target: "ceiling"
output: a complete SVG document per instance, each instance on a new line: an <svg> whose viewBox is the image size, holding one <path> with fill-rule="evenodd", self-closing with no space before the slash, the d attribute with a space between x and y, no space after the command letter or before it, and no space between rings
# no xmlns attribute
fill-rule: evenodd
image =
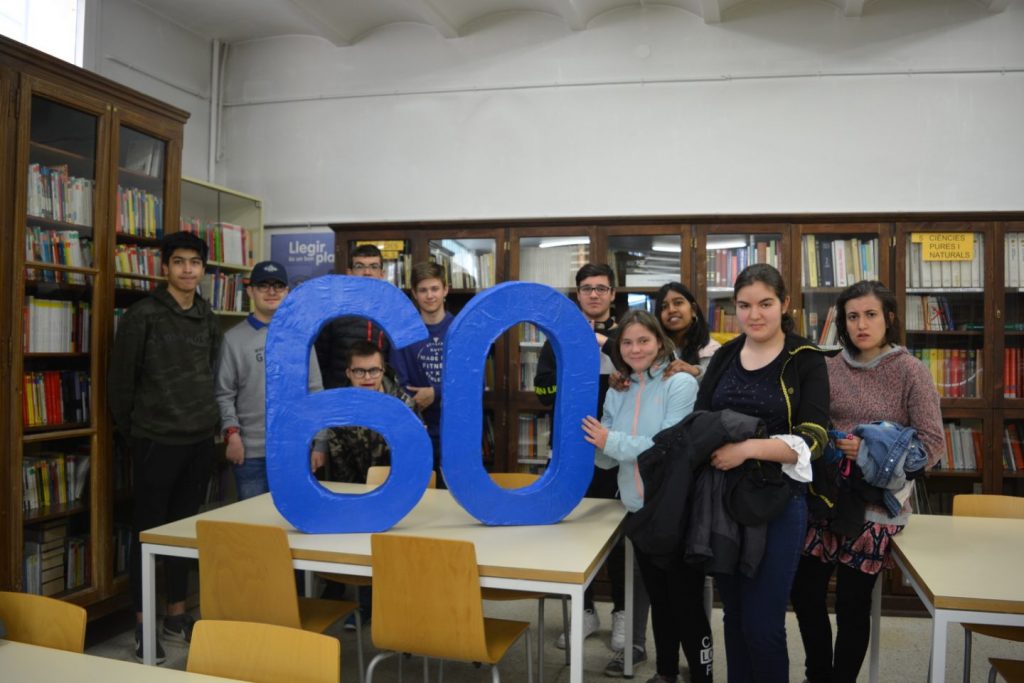
<svg viewBox="0 0 1024 683"><path fill-rule="evenodd" d="M386 24L413 22L431 26L444 38L456 38L465 33L474 22L490 15L514 12L540 12L561 17L572 30L585 30L595 17L616 8L655 5L674 6L700 17L708 25L728 21L730 8L745 0L591 0L137 0L144 6L201 36L230 43L282 35L312 35L326 39L337 45L351 45ZM835 6L839 14L854 18L870 12L872 4L897 0L821 0ZM992 13L1002 12L1013 0L963 0L983 7Z"/></svg>

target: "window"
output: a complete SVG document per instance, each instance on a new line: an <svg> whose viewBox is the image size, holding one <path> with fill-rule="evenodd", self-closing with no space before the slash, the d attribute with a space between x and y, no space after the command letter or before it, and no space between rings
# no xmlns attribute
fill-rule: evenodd
<svg viewBox="0 0 1024 683"><path fill-rule="evenodd" d="M79 66L83 64L83 38L86 0L0 0L0 34L24 43L32 47Z"/></svg>

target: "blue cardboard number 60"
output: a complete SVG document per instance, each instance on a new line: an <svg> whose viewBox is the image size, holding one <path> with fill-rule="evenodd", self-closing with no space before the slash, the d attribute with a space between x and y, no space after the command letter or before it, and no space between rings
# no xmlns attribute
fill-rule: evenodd
<svg viewBox="0 0 1024 683"><path fill-rule="evenodd" d="M453 497L475 518L489 525L549 524L560 521L576 506L586 490L592 469L593 447L582 440L581 418L596 411L598 354L591 329L573 303L550 286L511 281L486 290L473 298L454 320L446 335L441 413L442 470ZM430 440L418 418L399 400L381 393L347 387L308 394L308 354L313 339L323 324L336 316L353 315L371 319L387 331L396 349L428 336L415 307L399 289L378 280L328 275L303 284L284 300L270 327L266 348L267 400L267 474L272 497L280 513L296 528L307 533L377 532L391 528L413 509L427 488L432 461ZM492 483L481 462L483 377L487 350L505 330L523 321L535 322L549 337L557 360L558 381L551 461L542 479L523 489L505 490ZM308 469L308 447L315 433L328 426L364 426L383 434L391 449L391 474L383 486L363 495L334 494L320 485Z"/></svg>

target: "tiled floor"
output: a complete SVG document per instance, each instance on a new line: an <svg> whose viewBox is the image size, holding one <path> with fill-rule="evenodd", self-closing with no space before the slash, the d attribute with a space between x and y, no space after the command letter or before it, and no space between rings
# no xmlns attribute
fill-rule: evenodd
<svg viewBox="0 0 1024 683"><path fill-rule="evenodd" d="M882 651L881 678L882 682L926 681L931 622L923 618L884 617L882 623ZM109 619L89 637L88 653L122 659L132 659L133 637L129 615ZM609 606L598 604L603 627L585 642L585 681L609 681L602 672L612 653L608 646L610 623ZM972 680L980 683L987 680L989 656L1024 659L1024 645L975 637ZM570 675L564 662L564 652L553 647L560 628L560 610L552 603L548 611L547 643L545 649L545 682L550 683L567 683ZM342 681L358 681L354 633L344 631L339 625L329 632L340 636L342 644ZM536 602L520 603L488 603L486 611L489 616L536 621ZM961 681L963 636L960 627L950 627L948 638L950 645L947 657L947 682ZM796 683L803 680L803 654L794 617L789 613L787 620L791 666L790 680ZM504 681L527 681L524 648L517 644L499 668ZM445 680L454 683L490 680L490 673L471 665L449 662L444 667ZM720 682L727 680L722 632L721 610L715 609L712 621L716 645L715 675ZM165 643L168 660L164 666L184 669L188 652L183 646ZM398 680L397 661L392 658L378 667L374 680L386 683ZM422 665L419 659L405 663L405 675L412 681L422 679ZM645 681L654 674L653 657L637 670L636 680ZM365 628L364 635L367 645L367 664L375 651L370 643L370 628ZM97 637L104 637L100 628L115 632L111 637L97 642ZM867 682L867 662L859 680ZM431 663L432 676L436 677L437 663ZM653 639L648 634L648 641L653 650Z"/></svg>

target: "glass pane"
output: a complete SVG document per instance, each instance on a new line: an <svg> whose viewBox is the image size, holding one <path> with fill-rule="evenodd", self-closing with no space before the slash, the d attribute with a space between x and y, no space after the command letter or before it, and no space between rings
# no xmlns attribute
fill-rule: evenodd
<svg viewBox="0 0 1024 683"><path fill-rule="evenodd" d="M781 270L783 266L781 253L782 237L778 234L716 234L707 236L706 250L707 300L705 309L712 332L734 334L739 332L735 317L735 307L733 303L733 285L738 274L747 266L756 263L767 263Z"/></svg>
<svg viewBox="0 0 1024 683"><path fill-rule="evenodd" d="M495 264L496 240L487 238L477 239L452 239L430 240L429 245L431 259L445 269L448 284L453 289L481 290L493 286L495 282Z"/></svg>
<svg viewBox="0 0 1024 683"><path fill-rule="evenodd" d="M903 310L907 334L906 347L927 365L932 374L941 398L980 398L983 394L982 373L984 314L984 275L983 271L984 235L980 233L967 233L967 240L956 253L935 249L944 233L914 233L907 236L906 264L908 285Z"/></svg>
<svg viewBox="0 0 1024 683"><path fill-rule="evenodd" d="M166 143L162 140L122 125L119 131L118 182L118 203L115 227L116 233L159 240L164 234L163 216L164 212L164 171Z"/></svg>
<svg viewBox="0 0 1024 683"><path fill-rule="evenodd" d="M585 236L553 236L551 237L526 237L519 240L520 267L519 280L541 283L557 288L570 289L575 287L575 273L590 260L589 238Z"/></svg>
<svg viewBox="0 0 1024 683"><path fill-rule="evenodd" d="M1004 398L1024 399L1024 233L1008 233L1004 241L1005 277L1004 327L1005 343L1003 365L1003 374Z"/></svg>
<svg viewBox="0 0 1024 683"><path fill-rule="evenodd" d="M348 254L352 254L353 250L362 245L374 245L381 251L386 279L396 286L400 287L409 288L412 264L412 247L410 242L406 240L349 240L348 245ZM339 272L347 272L348 264L344 264L343 269L339 268Z"/></svg>
<svg viewBox="0 0 1024 683"><path fill-rule="evenodd" d="M837 346L837 329L834 303L839 293L847 286L863 280L879 280L879 241L877 237L858 235L810 234L803 236L801 246L801 283L802 287L801 320L797 321L801 334L824 346Z"/></svg>
<svg viewBox="0 0 1024 683"><path fill-rule="evenodd" d="M253 200L226 194L215 189L187 181L182 181L182 199L179 229L196 234L207 243L210 262L247 270L255 264L259 246L256 242L255 231L259 224L259 207Z"/></svg>
<svg viewBox="0 0 1024 683"><path fill-rule="evenodd" d="M669 281L680 281L680 260L681 244L679 235L649 236L634 236L614 235L608 237L608 249L607 262L615 270L617 287L637 287L658 288Z"/></svg>

